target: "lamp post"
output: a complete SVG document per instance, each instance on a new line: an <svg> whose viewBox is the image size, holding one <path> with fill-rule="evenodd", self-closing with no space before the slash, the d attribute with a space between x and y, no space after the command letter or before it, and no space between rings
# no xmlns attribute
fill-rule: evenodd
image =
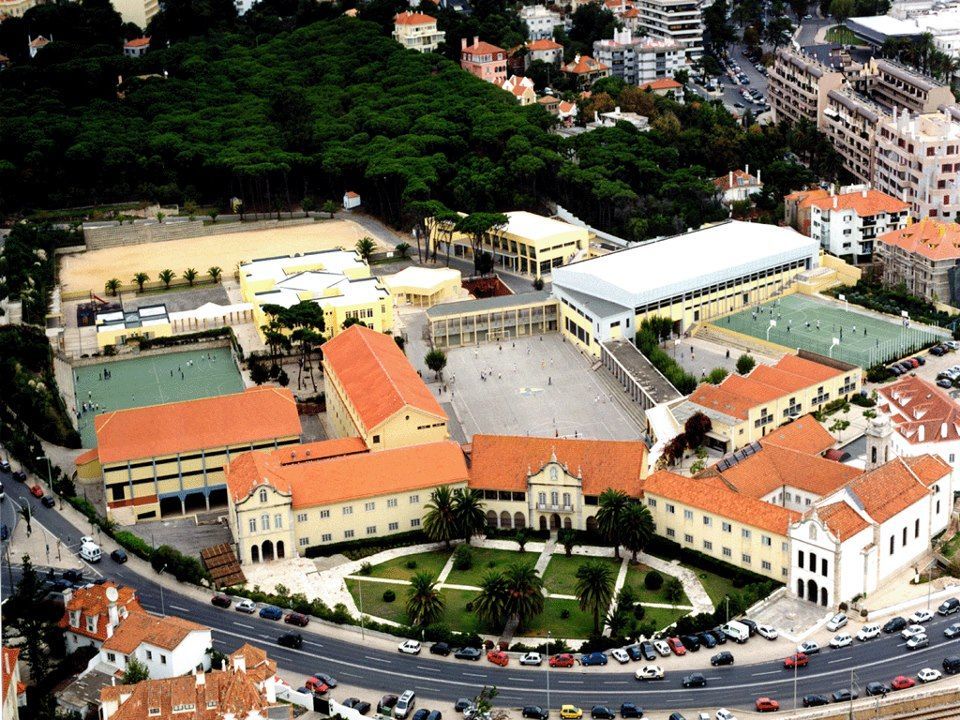
<svg viewBox="0 0 960 720"><path fill-rule="evenodd" d="M47 468L47 476L48 486L52 492L53 488L52 483L52 463L49 457L45 456L37 456L35 459L38 461L45 461Z"/></svg>
<svg viewBox="0 0 960 720"><path fill-rule="evenodd" d="M162 582L158 582L160 593L161 611L161 615L165 617L164 591ZM168 566L166 563L159 571L159 575L162 575Z"/></svg>
<svg viewBox="0 0 960 720"><path fill-rule="evenodd" d="M550 709L550 649L551 631L548 630L547 636L546 653L547 657L546 680L547 713L549 717Z"/></svg>
<svg viewBox="0 0 960 720"><path fill-rule="evenodd" d="M729 623L729 595L725 595L726 616L726 622Z"/></svg>
<svg viewBox="0 0 960 720"><path fill-rule="evenodd" d="M363 595L362 590L363 582L358 580L359 600L360 619L361 629L361 633L362 641L365 641L365 627L363 605Z"/></svg>

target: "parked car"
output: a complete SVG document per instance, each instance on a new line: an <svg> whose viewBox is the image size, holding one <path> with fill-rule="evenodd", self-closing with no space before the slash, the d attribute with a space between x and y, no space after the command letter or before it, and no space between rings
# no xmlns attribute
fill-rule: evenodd
<svg viewBox="0 0 960 720"><path fill-rule="evenodd" d="M249 614L252 614L256 612L256 605L252 600L248 599L243 599L236 604L235 609L237 611Z"/></svg>
<svg viewBox="0 0 960 720"><path fill-rule="evenodd" d="M856 639L859 641L865 641L879 637L881 632L880 626L876 624L868 624L861 627L856 634Z"/></svg>
<svg viewBox="0 0 960 720"><path fill-rule="evenodd" d="M937 613L942 616L950 615L960 611L960 599L954 598L948 598L941 603L937 610Z"/></svg>
<svg viewBox="0 0 960 720"><path fill-rule="evenodd" d="M910 651L928 647L929 645L929 641L928 637L924 632L913 636L906 641L906 649Z"/></svg>
<svg viewBox="0 0 960 720"><path fill-rule="evenodd" d="M578 720L582 717L583 713L582 709L571 704L566 704L561 706L560 713L561 720Z"/></svg>
<svg viewBox="0 0 960 720"><path fill-rule="evenodd" d="M402 693L393 709L393 716L401 720L409 715L415 707L416 703L416 693L411 690L407 690Z"/></svg>
<svg viewBox="0 0 960 720"><path fill-rule="evenodd" d="M797 652L808 655L815 654L820 652L820 646L816 641L808 640L801 643L797 646Z"/></svg>
<svg viewBox="0 0 960 720"><path fill-rule="evenodd" d="M328 692L330 688L327 684L318 678L314 677L308 677L304 684L308 691L318 694L324 694Z"/></svg>
<svg viewBox="0 0 960 720"><path fill-rule="evenodd" d="M591 708L591 717L595 720L613 720L616 718L616 714L608 707L601 705L596 705Z"/></svg>
<svg viewBox="0 0 960 720"><path fill-rule="evenodd" d="M30 487L29 491L31 495L32 495L36 498L42 498L44 494L43 488L38 485L35 485Z"/></svg>
<svg viewBox="0 0 960 720"><path fill-rule="evenodd" d="M682 635L678 637L688 652L697 652L700 648L700 640L694 635Z"/></svg>
<svg viewBox="0 0 960 720"><path fill-rule="evenodd" d="M454 708L456 712L463 712L469 708L474 706L473 700L466 698L459 698L455 704Z"/></svg>
<svg viewBox="0 0 960 720"><path fill-rule="evenodd" d="M936 385L944 389L948 389L953 387L953 383L947 378L941 378L936 380Z"/></svg>
<svg viewBox="0 0 960 720"><path fill-rule="evenodd" d="M69 569L62 572L62 578L76 586L83 584L85 581L83 574L80 570L73 569Z"/></svg>
<svg viewBox="0 0 960 720"><path fill-rule="evenodd" d="M12 474L13 479L17 480L18 482L25 483L27 478L26 473L22 471L14 471Z"/></svg>
<svg viewBox="0 0 960 720"><path fill-rule="evenodd" d="M681 656L686 654L686 649L680 639L676 637L668 638L667 643L669 647L676 656Z"/></svg>
<svg viewBox="0 0 960 720"><path fill-rule="evenodd" d="M496 649L488 652L487 655L487 660L496 665L503 667L507 666L509 662L509 657L506 652Z"/></svg>
<svg viewBox="0 0 960 720"><path fill-rule="evenodd" d="M802 703L804 707L815 707L829 704L830 700L826 695L818 694L807 694L802 699Z"/></svg>
<svg viewBox="0 0 960 720"><path fill-rule="evenodd" d="M394 694L384 694L378 703L376 712L380 714L384 714L388 715L392 714L393 709L398 701L398 696Z"/></svg>
<svg viewBox="0 0 960 720"><path fill-rule="evenodd" d="M285 633L278 638L278 644L284 647L299 649L303 646L303 636L299 633L292 632L290 633Z"/></svg>
<svg viewBox="0 0 960 720"><path fill-rule="evenodd" d="M636 644L625 647L625 650L632 661L640 661L643 657L639 644ZM654 652L651 644L650 651Z"/></svg>
<svg viewBox="0 0 960 720"><path fill-rule="evenodd" d="M757 627L757 633L766 639L771 640L776 640L778 637L778 630L772 626L764 624L759 624Z"/></svg>
<svg viewBox="0 0 960 720"><path fill-rule="evenodd" d="M519 660L519 664L527 666L538 666L542 664L543 658L541 654L537 652L526 652Z"/></svg>
<svg viewBox="0 0 960 720"><path fill-rule="evenodd" d="M284 623L295 625L303 628L309 624L309 618L304 614L296 612L289 612L284 618Z"/></svg>
<svg viewBox="0 0 960 720"><path fill-rule="evenodd" d="M837 649L852 645L853 639L851 635L847 633L839 633L832 638L829 643L830 647Z"/></svg>
<svg viewBox="0 0 960 720"><path fill-rule="evenodd" d="M211 603L216 606L224 608L228 608L231 607L232 603L231 599L227 596L223 594L216 594L211 599Z"/></svg>
<svg viewBox="0 0 960 720"><path fill-rule="evenodd" d="M912 614L909 618L910 623L925 623L931 620L933 616L931 612L925 609L919 609Z"/></svg>
<svg viewBox="0 0 960 720"><path fill-rule="evenodd" d="M706 677L701 673L693 673L682 678L682 685L684 688L699 687L705 687L707 683Z"/></svg>
<svg viewBox="0 0 960 720"><path fill-rule="evenodd" d="M268 619L276 621L281 619L283 615L282 610L278 607L270 605L266 605L260 609L259 614L260 618Z"/></svg>
<svg viewBox="0 0 960 720"><path fill-rule="evenodd" d="M720 628L716 628L708 632L715 639L717 644L720 645L727 643L727 637L725 633Z"/></svg>
<svg viewBox="0 0 960 720"><path fill-rule="evenodd" d="M10 463L5 459L0 461L0 471L6 473L10 473L11 469Z"/></svg>
<svg viewBox="0 0 960 720"><path fill-rule="evenodd" d="M553 656L549 659L548 663L550 667L554 667L567 668L572 667L575 663L575 659L573 655L569 653L562 653Z"/></svg>
<svg viewBox="0 0 960 720"><path fill-rule="evenodd" d="M430 713L429 709L426 708L422 708L415 711L412 716L410 720L427 720Z"/></svg>
<svg viewBox="0 0 960 720"><path fill-rule="evenodd" d="M944 672L949 675L957 674L960 670L960 656L954 656L948 656L943 660L942 665Z"/></svg>
<svg viewBox="0 0 960 720"><path fill-rule="evenodd" d="M716 711L715 716L715 720L737 720L735 716L732 712L725 708L721 708ZM705 713L700 714L705 716ZM709 720L709 716L707 716L708 720Z"/></svg>
<svg viewBox="0 0 960 720"><path fill-rule="evenodd" d="M755 707L758 712L773 712L778 711L780 707L779 702L768 697L759 697L755 702Z"/></svg>
<svg viewBox="0 0 960 720"><path fill-rule="evenodd" d="M398 645L398 650L400 653L407 654L416 655L420 653L422 649L422 646L420 642L415 640L406 640Z"/></svg>
<svg viewBox="0 0 960 720"><path fill-rule="evenodd" d="M481 650L479 648L469 647L461 647L454 652L454 657L457 659L463 659L475 661L479 660L482 654Z"/></svg>
<svg viewBox="0 0 960 720"><path fill-rule="evenodd" d="M846 615L842 613L838 613L829 620L826 626L827 630L831 632L835 632L848 624L848 619Z"/></svg>
<svg viewBox="0 0 960 720"><path fill-rule="evenodd" d="M913 678L903 675L897 675L891 682L891 686L893 690L899 690L908 689L915 686L916 682Z"/></svg>
<svg viewBox="0 0 960 720"><path fill-rule="evenodd" d="M833 692L831 697L833 702L848 702L852 699L855 699L859 696L857 692L846 688Z"/></svg>
<svg viewBox="0 0 960 720"><path fill-rule="evenodd" d="M125 564L128 560L128 556L125 550L121 548L117 548L110 553L111 559L118 564Z"/></svg>
<svg viewBox="0 0 960 720"><path fill-rule="evenodd" d="M933 682L940 679L942 676L941 672L933 668L923 668L917 673L918 680L922 683L926 683Z"/></svg>
<svg viewBox="0 0 960 720"><path fill-rule="evenodd" d="M621 703L620 710L620 716L623 718L643 718L644 714L643 709L639 707L634 703L630 702Z"/></svg>
<svg viewBox="0 0 960 720"><path fill-rule="evenodd" d="M897 616L887 621L882 628L883 632L888 634L900 631L908 625L907 621L903 617Z"/></svg>
<svg viewBox="0 0 960 720"><path fill-rule="evenodd" d="M429 653L442 656L448 656L451 652L451 648L447 643L443 642L438 642L431 645Z"/></svg>
<svg viewBox="0 0 960 720"><path fill-rule="evenodd" d="M51 495L44 495L41 499L41 503L44 507L49 508L53 508L56 506L56 502L55 498Z"/></svg>
<svg viewBox="0 0 960 720"><path fill-rule="evenodd" d="M522 708L521 714L523 718L528 718L532 720L546 720L549 716L549 712L541 706L526 706Z"/></svg>
<svg viewBox="0 0 960 720"><path fill-rule="evenodd" d="M784 668L790 669L804 667L809 664L809 656L801 652L799 652L784 659Z"/></svg>
<svg viewBox="0 0 960 720"><path fill-rule="evenodd" d="M666 657L670 656L672 651L670 646L668 642L662 639L658 639L653 641L653 645L657 653L662 657Z"/></svg>
<svg viewBox="0 0 960 720"><path fill-rule="evenodd" d="M658 655L654 642L644 640L639 643L639 650L644 660L649 661L655 660L658 656ZM668 653L669 655L669 648Z"/></svg>
<svg viewBox="0 0 960 720"><path fill-rule="evenodd" d="M635 680L662 680L665 676L663 668L658 665L648 665L641 666L635 673Z"/></svg>
<svg viewBox="0 0 960 720"><path fill-rule="evenodd" d="M944 629L944 634L947 638L952 639L960 636L960 621L951 625Z"/></svg>
<svg viewBox="0 0 960 720"><path fill-rule="evenodd" d="M730 665L734 664L734 657L732 653L728 651L721 651L711 657L710 662L712 666Z"/></svg>
<svg viewBox="0 0 960 720"><path fill-rule="evenodd" d="M741 618L737 621L739 622L747 627L749 632L749 636L751 637L756 634L758 625L755 621L747 618Z"/></svg>
<svg viewBox="0 0 960 720"><path fill-rule="evenodd" d="M580 657L580 662L582 666L592 666L596 665L605 666L608 661L607 655L602 652L591 652L593 653L582 654Z"/></svg>
<svg viewBox="0 0 960 720"><path fill-rule="evenodd" d="M884 696L892 690L889 685L885 683L877 681L867 683L865 687L865 692L867 696Z"/></svg>
<svg viewBox="0 0 960 720"><path fill-rule="evenodd" d="M313 678L314 677L324 682L330 689L338 687L338 681L332 676L324 672L318 672L313 674Z"/></svg>
<svg viewBox="0 0 960 720"><path fill-rule="evenodd" d="M611 650L610 655L613 659L617 661L621 664L625 664L629 662L630 658L626 651L621 648L618 648Z"/></svg>
<svg viewBox="0 0 960 720"><path fill-rule="evenodd" d="M370 703L355 697L349 697L342 702L341 704L358 712L359 714L364 715L368 713L371 707Z"/></svg>

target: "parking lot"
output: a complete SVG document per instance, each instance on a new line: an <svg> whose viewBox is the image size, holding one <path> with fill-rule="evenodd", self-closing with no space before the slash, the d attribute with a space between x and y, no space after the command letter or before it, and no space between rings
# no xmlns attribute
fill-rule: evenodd
<svg viewBox="0 0 960 720"><path fill-rule="evenodd" d="M960 351L952 349L942 356L938 356L925 351L909 357L922 357L925 364L909 371L907 375L915 375L936 384L938 374L956 366L960 370ZM957 372L952 388L946 388L955 399L960 395L960 390L956 389L960 380L960 372Z"/></svg>

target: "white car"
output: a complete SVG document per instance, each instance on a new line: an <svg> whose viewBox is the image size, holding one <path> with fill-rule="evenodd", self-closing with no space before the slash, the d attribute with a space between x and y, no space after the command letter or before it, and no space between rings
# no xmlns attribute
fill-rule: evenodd
<svg viewBox="0 0 960 720"><path fill-rule="evenodd" d="M778 637L778 633L777 629L772 626L763 624L759 624L757 627L757 633L763 637L769 640L776 640Z"/></svg>
<svg viewBox="0 0 960 720"><path fill-rule="evenodd" d="M722 709L718 709L715 716L716 720L736 720L735 714L724 708L720 708Z"/></svg>
<svg viewBox="0 0 960 720"><path fill-rule="evenodd" d="M415 640L407 640L398 645L398 651L401 653L415 655L420 653L422 648L420 642Z"/></svg>
<svg viewBox="0 0 960 720"><path fill-rule="evenodd" d="M929 647L929 639L925 633L920 633L913 636L907 640L906 645L907 650L915 650L921 648Z"/></svg>
<svg viewBox="0 0 960 720"><path fill-rule="evenodd" d="M94 538L90 536L83 536L80 540L80 545L89 544L97 544Z"/></svg>
<svg viewBox="0 0 960 720"><path fill-rule="evenodd" d="M668 644L665 640L659 639L657 640L653 640L652 643L656 651L660 656L664 657L668 657L672 654L670 648Z"/></svg>
<svg viewBox="0 0 960 720"><path fill-rule="evenodd" d="M918 672L917 676L920 682L925 683L933 682L940 679L942 677L942 673L938 670L931 668L923 668Z"/></svg>
<svg viewBox="0 0 960 720"><path fill-rule="evenodd" d="M838 649L852 645L853 638L848 633L839 633L830 640L830 647Z"/></svg>
<svg viewBox="0 0 960 720"><path fill-rule="evenodd" d="M665 677L663 669L658 665L644 665L635 672L635 680L661 680Z"/></svg>
<svg viewBox="0 0 960 720"><path fill-rule="evenodd" d="M820 647L818 643L811 640L800 643L797 647L797 652L807 654L807 655L819 653L820 651Z"/></svg>
<svg viewBox="0 0 960 720"><path fill-rule="evenodd" d="M860 628L856 635L856 639L859 641L866 641L878 637L881 633L881 626L874 624L868 624Z"/></svg>
<svg viewBox="0 0 960 720"><path fill-rule="evenodd" d="M519 660L520 665L528 665L537 666L541 665L543 659L540 653L536 652L526 652Z"/></svg>
<svg viewBox="0 0 960 720"><path fill-rule="evenodd" d="M842 613L838 613L829 620L826 627L828 631L835 632L846 625L848 621L848 619L846 615Z"/></svg>
<svg viewBox="0 0 960 720"><path fill-rule="evenodd" d="M237 611L249 614L253 614L256 610L256 604L252 600L248 599L243 599L236 604L234 608L236 612Z"/></svg>
<svg viewBox="0 0 960 720"><path fill-rule="evenodd" d="M621 648L617 648L610 652L610 656L621 664L625 664L629 662L630 659L629 656L625 650Z"/></svg>
<svg viewBox="0 0 960 720"><path fill-rule="evenodd" d="M925 629L920 625L914 624L909 625L901 631L901 637L906 640L908 640L912 637L916 635L925 634Z"/></svg>
<svg viewBox="0 0 960 720"><path fill-rule="evenodd" d="M930 621L934 615L930 611L922 609L913 613L908 619L909 622L914 623L924 623Z"/></svg>

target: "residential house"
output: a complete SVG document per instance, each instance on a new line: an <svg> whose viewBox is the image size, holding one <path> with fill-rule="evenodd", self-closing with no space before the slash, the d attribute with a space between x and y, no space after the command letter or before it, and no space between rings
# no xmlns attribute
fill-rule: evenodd
<svg viewBox="0 0 960 720"><path fill-rule="evenodd" d="M510 77L501 82L495 82L494 84L514 96L520 105L524 106L534 104L537 99L533 81L529 78L512 75Z"/></svg>
<svg viewBox="0 0 960 720"><path fill-rule="evenodd" d="M30 38L28 35L28 48L31 59L36 57L37 53L44 48L52 41L52 36L49 40L42 35L35 38Z"/></svg>
<svg viewBox="0 0 960 720"><path fill-rule="evenodd" d="M609 68L605 65L589 56L581 55L577 54L571 62L561 66L561 70L572 78L577 88L582 89L588 88L598 79L609 76L610 72Z"/></svg>
<svg viewBox="0 0 960 720"><path fill-rule="evenodd" d="M350 210L360 206L361 204L361 199L360 195L352 191L346 191L343 197L342 205L345 210Z"/></svg>
<svg viewBox="0 0 960 720"><path fill-rule="evenodd" d="M188 674L200 667L209 670L210 662L207 650L213 646L210 628L179 617L165 616L156 616L143 612L135 611L128 614L114 630L111 636L104 640L100 648L100 661L105 667L113 669L115 676L125 672L129 663L135 659L148 668L150 678L166 678Z"/></svg>
<svg viewBox="0 0 960 720"><path fill-rule="evenodd" d="M960 284L957 277L960 264L960 224L953 222L949 223L928 219L923 219L918 222L880 236L876 245L877 260L882 265L883 283L889 287L904 285L908 292L932 302L955 304L960 303Z"/></svg>
<svg viewBox="0 0 960 720"><path fill-rule="evenodd" d="M527 29L527 36L530 41L553 39L554 32L556 28L564 29L567 24L562 14L541 4L522 6L519 12L520 19L525 23Z"/></svg>
<svg viewBox="0 0 960 720"><path fill-rule="evenodd" d="M142 57L150 49L150 37L140 37L125 42L124 47L124 55L130 57Z"/></svg>
<svg viewBox="0 0 960 720"><path fill-rule="evenodd" d="M718 196L722 204L729 206L736 202L743 202L762 192L763 186L760 175L760 171L754 176L749 173L749 164L743 170L737 169L728 172L728 174L714 179L713 181Z"/></svg>
<svg viewBox="0 0 960 720"><path fill-rule="evenodd" d="M507 59L505 50L489 43L480 41L478 37L474 37L472 44L468 45L466 37L461 39L461 67L482 80L493 83L505 80L506 76Z"/></svg>
<svg viewBox="0 0 960 720"><path fill-rule="evenodd" d="M642 83L639 86L641 90L647 90L657 95L665 97L669 97L675 101L682 104L684 100L684 94L683 85L671 78L664 78Z"/></svg>
<svg viewBox="0 0 960 720"><path fill-rule="evenodd" d="M91 646L100 649L105 641L112 637L121 623L133 613L145 613L137 598L135 590L129 587L117 587L111 580L101 585L91 585L65 593L65 612L58 624L64 631L66 649L69 654L80 647Z"/></svg>
<svg viewBox="0 0 960 720"><path fill-rule="evenodd" d="M437 30L437 19L425 14L408 10L395 16L393 39L405 47L424 53L434 51L445 39L445 32Z"/></svg>
<svg viewBox="0 0 960 720"><path fill-rule="evenodd" d="M563 46L551 39L539 39L526 42L527 51L526 60L526 68L532 62L537 60L552 65L559 65L563 57Z"/></svg>
<svg viewBox="0 0 960 720"><path fill-rule="evenodd" d="M600 113L595 111L594 116L594 121L586 125L588 130L592 130L604 127L614 127L620 122L628 123L641 132L645 132L649 130L649 118L633 112L623 112L618 105L613 111Z"/></svg>

